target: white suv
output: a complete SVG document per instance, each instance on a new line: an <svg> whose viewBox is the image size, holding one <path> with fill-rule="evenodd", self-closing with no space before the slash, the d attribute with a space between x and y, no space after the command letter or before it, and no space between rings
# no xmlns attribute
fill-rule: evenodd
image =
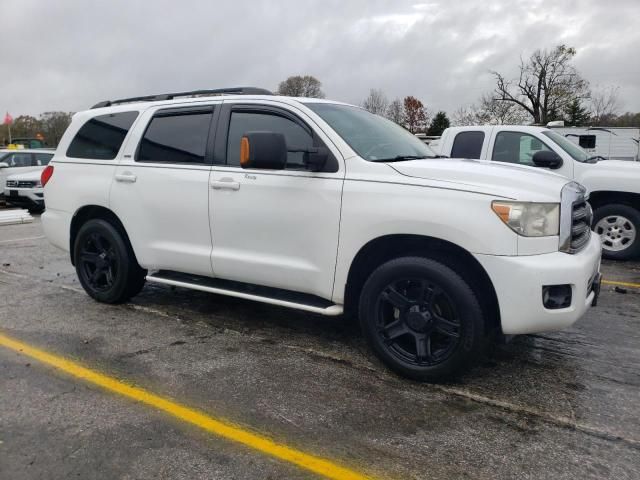
<svg viewBox="0 0 640 480"><path fill-rule="evenodd" d="M42 224L52 244L69 251L83 288L97 301L120 303L139 293L146 281L228 295L329 315L351 312L359 316L363 331L374 352L393 369L414 379L433 380L459 372L477 358L484 340L495 334L518 334L560 329L573 324L595 302L599 289L600 240L590 234L591 211L581 186L554 174L521 167L437 158L421 141L395 124L355 106L323 100L274 96L260 89L247 88L173 94L103 102L90 110L75 115L42 179L47 205Z"/></svg>

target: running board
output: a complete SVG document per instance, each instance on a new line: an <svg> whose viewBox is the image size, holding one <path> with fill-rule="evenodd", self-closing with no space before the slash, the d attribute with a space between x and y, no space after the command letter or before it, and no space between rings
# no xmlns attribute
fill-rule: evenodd
<svg viewBox="0 0 640 480"><path fill-rule="evenodd" d="M146 276L146 280L150 282L185 288L261 302L311 312L328 316L336 316L343 313L343 307L317 296L275 288L261 286L203 276L186 274L174 271L160 270Z"/></svg>

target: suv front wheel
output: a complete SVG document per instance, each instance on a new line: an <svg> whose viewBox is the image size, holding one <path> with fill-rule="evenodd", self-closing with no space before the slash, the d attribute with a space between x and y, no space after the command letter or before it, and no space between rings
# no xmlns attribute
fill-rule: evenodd
<svg viewBox="0 0 640 480"><path fill-rule="evenodd" d="M484 316L479 303L472 289L460 275L443 263L423 257L403 257L386 262L375 270L366 281L361 294L359 309L361 326L366 339L377 356L392 369L404 376L423 381L434 381L460 373L481 354L484 328Z"/></svg>
<svg viewBox="0 0 640 480"><path fill-rule="evenodd" d="M139 293L144 286L146 271L139 266L134 254L125 237L119 230L106 220L100 219L92 219L83 224L78 233L75 240L74 251L75 267L80 283L88 294L97 301L108 303L122 303Z"/></svg>

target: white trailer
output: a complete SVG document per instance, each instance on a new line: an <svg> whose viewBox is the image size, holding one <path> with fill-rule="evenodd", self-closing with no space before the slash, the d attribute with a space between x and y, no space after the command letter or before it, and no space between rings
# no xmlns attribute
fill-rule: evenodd
<svg viewBox="0 0 640 480"><path fill-rule="evenodd" d="M640 161L640 128L624 127L571 127L557 126L553 123L546 125L557 133L565 137L581 147L587 152L594 156L600 156L606 159L613 160L621 160Z"/></svg>

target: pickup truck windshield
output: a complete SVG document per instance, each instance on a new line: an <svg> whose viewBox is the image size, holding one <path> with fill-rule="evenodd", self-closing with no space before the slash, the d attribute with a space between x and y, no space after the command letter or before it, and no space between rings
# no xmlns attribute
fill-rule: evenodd
<svg viewBox="0 0 640 480"><path fill-rule="evenodd" d="M345 105L326 103L305 102L306 106L315 112L335 130L360 157L366 160L376 162L409 160L425 158L433 158L437 155L417 137L395 123L357 107Z"/></svg>
<svg viewBox="0 0 640 480"><path fill-rule="evenodd" d="M555 132L547 130L541 133L551 139L566 152L575 160L581 162L587 162L590 158L588 154L581 148L569 140L565 137Z"/></svg>

